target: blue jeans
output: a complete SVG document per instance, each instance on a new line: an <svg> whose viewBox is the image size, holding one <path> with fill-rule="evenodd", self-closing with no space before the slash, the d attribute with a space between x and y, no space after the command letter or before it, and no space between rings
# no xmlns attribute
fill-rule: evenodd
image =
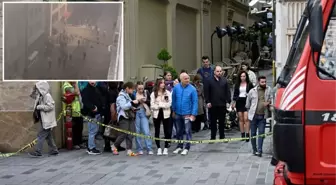
<svg viewBox="0 0 336 185"><path fill-rule="evenodd" d="M192 139L191 128L191 123L190 119L185 119L184 116L175 114L177 115L175 115L176 130L177 134L176 135L176 139L179 140L183 140L184 138L184 131L186 135L186 140L190 140ZM183 149L183 143L179 143L177 146L177 148L179 148ZM190 143L186 143L185 149L189 150L190 148Z"/></svg>
<svg viewBox="0 0 336 185"><path fill-rule="evenodd" d="M250 125L251 129L251 137L253 137L257 135L257 129L258 131L258 135L261 135L265 133L266 121L266 120L264 117L264 115L258 115L256 113ZM258 137L258 146L256 146L256 138L252 138L251 141L252 147L254 152L257 152L262 153L262 149L264 137Z"/></svg>
<svg viewBox="0 0 336 185"><path fill-rule="evenodd" d="M141 109L136 112L136 119L135 121L136 133L141 134L145 134L143 135L149 136L151 135L150 131L148 118L146 117L146 113L144 108L142 107ZM138 152L143 150L142 143L142 138L140 137L136 137L136 147ZM149 139L145 139L145 143L147 151L152 151L152 141Z"/></svg>
<svg viewBox="0 0 336 185"><path fill-rule="evenodd" d="M88 122L88 149L90 149L90 150L94 148L96 148L95 139L95 137L98 131L99 127L99 125L94 122ZM93 120L100 122L101 121L101 117L98 113Z"/></svg>

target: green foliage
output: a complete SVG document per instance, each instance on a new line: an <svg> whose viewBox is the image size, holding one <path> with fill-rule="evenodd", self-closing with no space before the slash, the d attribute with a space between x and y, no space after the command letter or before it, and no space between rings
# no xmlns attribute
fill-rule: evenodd
<svg viewBox="0 0 336 185"><path fill-rule="evenodd" d="M162 64L161 66L165 72L168 71L172 74L172 79L176 79L178 76L178 74L175 68L174 68L168 64L166 63Z"/></svg>
<svg viewBox="0 0 336 185"><path fill-rule="evenodd" d="M158 53L157 58L160 60L164 61L164 63L165 63L173 57L170 55L170 53L166 50L168 49L162 48L164 49L160 49L162 50Z"/></svg>

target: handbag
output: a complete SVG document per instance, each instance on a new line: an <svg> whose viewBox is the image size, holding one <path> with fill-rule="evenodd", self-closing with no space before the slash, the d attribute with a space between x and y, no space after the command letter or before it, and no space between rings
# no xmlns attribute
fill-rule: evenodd
<svg viewBox="0 0 336 185"><path fill-rule="evenodd" d="M109 127L105 127L104 134L104 136L110 138L114 139L118 137L119 133L118 131ZM119 128L119 123L115 121L116 122L110 121L111 122L107 125L114 127L115 128Z"/></svg>
<svg viewBox="0 0 336 185"><path fill-rule="evenodd" d="M145 103L143 104L145 111L145 113L148 118L151 116L151 111L147 104Z"/></svg>
<svg viewBox="0 0 336 185"><path fill-rule="evenodd" d="M39 122L41 119L40 115L40 111L35 108L34 113L33 111L33 115L34 123L35 123Z"/></svg>

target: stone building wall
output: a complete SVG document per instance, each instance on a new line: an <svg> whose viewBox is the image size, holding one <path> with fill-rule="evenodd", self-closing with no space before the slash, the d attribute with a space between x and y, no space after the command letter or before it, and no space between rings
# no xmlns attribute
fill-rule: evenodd
<svg viewBox="0 0 336 185"><path fill-rule="evenodd" d="M0 83L0 152L12 152L16 151L36 138L37 132L40 128L40 124L34 124L32 119L33 101L29 96L35 83L36 82L3 82L2 79L2 49L3 49L1 44L1 49L0 72L1 76ZM60 84L55 82L54 83L50 83L52 94L56 103L56 110L59 114L61 110L60 91ZM58 127L54 129L54 133L56 138L56 144L61 148L63 141L63 128L61 122L59 122ZM3 38L2 27L3 25L1 16L0 22L1 34L0 33L1 43ZM2 15L1 11L0 15ZM1 9L2 12L2 6Z"/></svg>

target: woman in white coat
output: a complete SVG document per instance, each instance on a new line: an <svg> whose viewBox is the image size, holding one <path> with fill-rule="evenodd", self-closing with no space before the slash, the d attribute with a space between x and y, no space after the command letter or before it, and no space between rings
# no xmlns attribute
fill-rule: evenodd
<svg viewBox="0 0 336 185"><path fill-rule="evenodd" d="M160 137L160 133L161 121L163 125L165 139L171 139L172 132L172 128L170 119L171 111L171 102L172 104L171 93L167 90L165 88L165 83L164 79L157 79L154 90L151 94L151 104L150 102L151 107L154 125L155 131L155 137L158 138ZM168 149L170 145L170 142L166 141L165 146L162 153L162 149L160 146L160 141L156 140L156 144L158 149L157 154L158 155L168 155Z"/></svg>

